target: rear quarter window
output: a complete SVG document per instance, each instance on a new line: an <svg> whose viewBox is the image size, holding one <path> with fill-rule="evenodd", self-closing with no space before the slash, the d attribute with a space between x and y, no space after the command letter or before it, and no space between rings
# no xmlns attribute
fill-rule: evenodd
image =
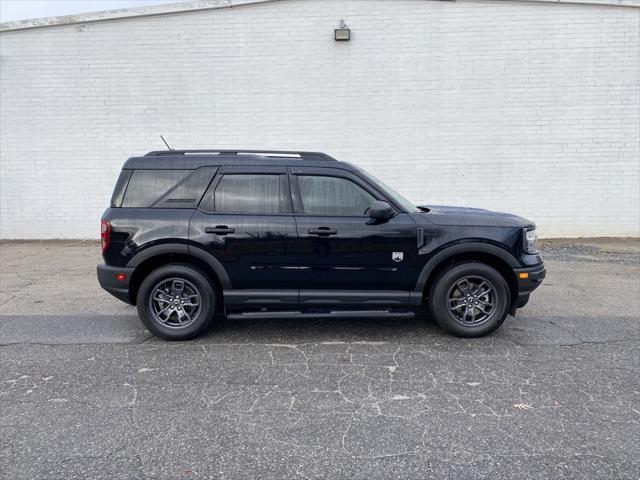
<svg viewBox="0 0 640 480"><path fill-rule="evenodd" d="M217 170L217 167L208 166L199 168L190 172L189 175L169 190L150 206L153 208L196 208L199 202Z"/></svg>
<svg viewBox="0 0 640 480"><path fill-rule="evenodd" d="M190 174L193 170L135 170L131 175L121 207L150 207Z"/></svg>
<svg viewBox="0 0 640 480"><path fill-rule="evenodd" d="M120 207L122 204L125 191L132 173L132 170L122 170L116 183L112 196L110 204L111 207Z"/></svg>

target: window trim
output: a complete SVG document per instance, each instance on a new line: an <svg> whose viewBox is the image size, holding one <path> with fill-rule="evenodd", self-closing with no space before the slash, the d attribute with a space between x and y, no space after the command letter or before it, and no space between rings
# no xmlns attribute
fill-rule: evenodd
<svg viewBox="0 0 640 480"><path fill-rule="evenodd" d="M197 209L206 214L217 215L277 216L293 215L293 210L291 200L291 192L286 172L281 169L276 170L251 169L247 171L231 167L232 168L219 169L200 200ZM277 176L279 179L279 204L280 212L276 213L256 212L257 213L243 212L224 212L216 211L215 202L215 192L225 175L246 175L262 175ZM210 195L213 199L213 209L211 210L204 208Z"/></svg>
<svg viewBox="0 0 640 480"><path fill-rule="evenodd" d="M377 200L381 200L389 203L396 213L398 212L397 206L388 200L387 198L358 176L346 171L339 171L332 169L325 169L319 168L299 169L290 170L289 175L291 183L291 187L293 206L295 215L307 217L326 217L349 218L369 218L366 214L358 215L329 215L305 213L298 181L298 176L316 176L338 178L352 182Z"/></svg>

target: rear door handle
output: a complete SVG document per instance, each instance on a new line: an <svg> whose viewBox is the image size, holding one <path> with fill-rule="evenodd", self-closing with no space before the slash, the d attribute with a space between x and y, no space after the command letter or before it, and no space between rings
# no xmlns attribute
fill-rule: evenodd
<svg viewBox="0 0 640 480"><path fill-rule="evenodd" d="M236 232L235 231L235 228L229 227L225 225L220 225L222 226L210 227L206 227L205 229L205 233L211 233L213 234L224 235Z"/></svg>
<svg viewBox="0 0 640 480"><path fill-rule="evenodd" d="M307 230L309 234L325 236L337 234L337 230L329 227L320 227L316 228L311 228Z"/></svg>

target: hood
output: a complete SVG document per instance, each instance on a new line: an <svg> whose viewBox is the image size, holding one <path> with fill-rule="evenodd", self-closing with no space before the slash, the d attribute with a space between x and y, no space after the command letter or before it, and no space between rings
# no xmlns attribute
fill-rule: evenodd
<svg viewBox="0 0 640 480"><path fill-rule="evenodd" d="M438 225L479 226L510 227L525 227L534 226L534 223L524 218L508 213L494 212L489 210L476 208L448 206L426 205L417 206L423 211L427 219L432 223Z"/></svg>

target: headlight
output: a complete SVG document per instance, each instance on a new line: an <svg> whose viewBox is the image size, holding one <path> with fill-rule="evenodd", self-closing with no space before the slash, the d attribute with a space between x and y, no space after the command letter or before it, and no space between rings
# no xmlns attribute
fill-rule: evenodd
<svg viewBox="0 0 640 480"><path fill-rule="evenodd" d="M524 229L524 249L526 253L531 254L535 254L539 253L539 249L537 243L538 239L538 235L536 229L535 228L531 229Z"/></svg>

